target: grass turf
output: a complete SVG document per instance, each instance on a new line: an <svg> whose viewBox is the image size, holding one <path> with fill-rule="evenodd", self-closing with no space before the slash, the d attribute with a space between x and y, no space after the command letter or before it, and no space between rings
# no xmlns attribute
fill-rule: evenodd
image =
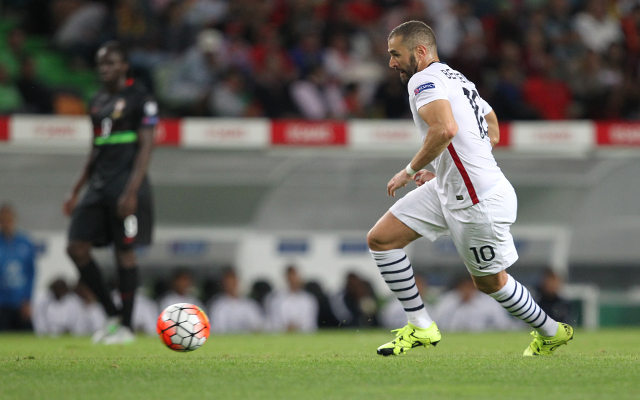
<svg viewBox="0 0 640 400"><path fill-rule="evenodd" d="M400 357L383 357L375 355L375 348L392 337L387 331L340 331L322 332L316 335L264 335L212 336L202 348L192 353L176 353L164 348L157 338L140 337L133 345L108 347L91 345L88 338L39 338L29 335L0 335L0 400L23 399L160 399L400 399L414 397L433 399L640 399L640 329L576 332L575 340L560 348L553 357L524 358L520 355L531 339L526 333L443 334L443 341L435 348L418 348Z"/></svg>

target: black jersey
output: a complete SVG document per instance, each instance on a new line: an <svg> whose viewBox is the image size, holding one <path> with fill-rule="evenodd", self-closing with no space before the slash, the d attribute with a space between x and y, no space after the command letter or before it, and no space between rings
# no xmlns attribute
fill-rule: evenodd
<svg viewBox="0 0 640 400"><path fill-rule="evenodd" d="M94 96L90 103L90 114L94 131L94 145L98 150L92 169L89 183L92 188L99 189L111 184L124 188L133 167L136 155L139 147L137 133L139 128L147 126L155 126L158 122L158 105L143 86L128 81L127 86L117 94L112 94L103 89Z"/></svg>

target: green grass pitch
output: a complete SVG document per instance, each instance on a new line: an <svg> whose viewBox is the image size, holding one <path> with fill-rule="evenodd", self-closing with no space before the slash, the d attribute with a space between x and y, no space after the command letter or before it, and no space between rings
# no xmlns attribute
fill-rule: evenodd
<svg viewBox="0 0 640 400"><path fill-rule="evenodd" d="M286 334L272 335L212 336L202 348L192 353L175 353L164 347L157 338L141 337L132 345L110 347L91 345L88 338L39 338L29 335L0 335L0 400L107 399L165 400L188 399L447 399L640 399L640 330L626 329L594 332L577 331L573 341L559 349L553 357L522 358L521 354L532 338L526 332L463 334L444 334L441 343L435 348L418 348L403 356L386 358L375 355L375 348L391 338L391 334L383 331L332 331L309 335Z"/></svg>

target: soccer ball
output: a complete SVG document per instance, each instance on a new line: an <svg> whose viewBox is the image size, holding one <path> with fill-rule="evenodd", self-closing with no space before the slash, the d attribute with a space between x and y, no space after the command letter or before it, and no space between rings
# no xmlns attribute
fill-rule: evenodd
<svg viewBox="0 0 640 400"><path fill-rule="evenodd" d="M177 303L166 308L159 316L157 322L157 332L161 340L166 346L175 351L184 352L195 350L204 344L210 333L210 324L207 316L200 308L192 304L184 303Z"/></svg>

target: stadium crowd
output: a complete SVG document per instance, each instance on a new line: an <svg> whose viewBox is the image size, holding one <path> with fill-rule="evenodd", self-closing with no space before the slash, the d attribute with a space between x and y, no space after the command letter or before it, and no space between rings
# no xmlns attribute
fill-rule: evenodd
<svg viewBox="0 0 640 400"><path fill-rule="evenodd" d="M334 118L409 118L406 89L388 66L386 34L401 22L412 19L425 21L435 29L440 57L476 83L482 96L489 101L501 119L630 119L640 117L640 4L635 0L215 0L7 0L3 12L20 17L23 24L8 36L14 56L20 58L21 70L11 75L0 58L0 113L14 111L51 112L49 88L33 79L33 69L20 46L20 35L48 35L51 45L68 56L71 67L77 70L92 68L95 49L108 39L118 39L129 49L131 73L152 89L162 105L162 114L170 116L203 115L207 116L329 119Z"/></svg>

